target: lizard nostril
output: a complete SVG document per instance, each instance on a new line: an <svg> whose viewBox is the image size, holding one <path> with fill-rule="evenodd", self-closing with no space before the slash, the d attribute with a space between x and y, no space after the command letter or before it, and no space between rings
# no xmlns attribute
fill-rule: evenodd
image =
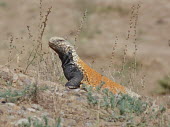
<svg viewBox="0 0 170 127"><path fill-rule="evenodd" d="M51 42L49 40L48 44L51 45Z"/></svg>

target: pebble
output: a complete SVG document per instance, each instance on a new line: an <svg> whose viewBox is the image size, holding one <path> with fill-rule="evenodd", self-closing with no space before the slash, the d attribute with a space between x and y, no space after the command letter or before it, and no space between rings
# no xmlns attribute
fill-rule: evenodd
<svg viewBox="0 0 170 127"><path fill-rule="evenodd" d="M76 100L82 102L84 102L85 99L82 97L77 97Z"/></svg>
<svg viewBox="0 0 170 127"><path fill-rule="evenodd" d="M68 127L71 127L76 125L76 121L72 119L65 119L65 123L66 123Z"/></svg>
<svg viewBox="0 0 170 127"><path fill-rule="evenodd" d="M18 75L14 73L13 76L13 83L16 83L18 79Z"/></svg>
<svg viewBox="0 0 170 127"><path fill-rule="evenodd" d="M36 110L39 110L40 111L44 109L39 105L37 104L32 104L31 107L32 108Z"/></svg>
<svg viewBox="0 0 170 127"><path fill-rule="evenodd" d="M15 126L18 126L22 124L23 123L29 123L28 119L23 118L23 119L18 120L15 124Z"/></svg>
<svg viewBox="0 0 170 127"><path fill-rule="evenodd" d="M26 111L26 107L24 106L22 106L21 109L22 110Z"/></svg>
<svg viewBox="0 0 170 127"><path fill-rule="evenodd" d="M40 115L43 116L49 117L50 116L48 112L44 112Z"/></svg>
<svg viewBox="0 0 170 127"><path fill-rule="evenodd" d="M6 81L12 81L12 77L10 73L9 72L1 71L0 72L0 78L4 79Z"/></svg>
<svg viewBox="0 0 170 127"><path fill-rule="evenodd" d="M6 105L11 106L16 106L16 104L12 103L6 103Z"/></svg>
<svg viewBox="0 0 170 127"><path fill-rule="evenodd" d="M11 115L7 118L11 119L15 119L16 117L12 115Z"/></svg>
<svg viewBox="0 0 170 127"><path fill-rule="evenodd" d="M85 127L91 127L92 125L92 123L88 122L84 124L87 126Z"/></svg>
<svg viewBox="0 0 170 127"><path fill-rule="evenodd" d="M19 115L23 115L22 116L26 114L27 113L23 110L21 110L17 111L18 116Z"/></svg>
<svg viewBox="0 0 170 127"><path fill-rule="evenodd" d="M35 115L36 116L32 116L31 119L34 121L38 121L36 120L41 121L42 121L42 119L38 117Z"/></svg>
<svg viewBox="0 0 170 127"><path fill-rule="evenodd" d="M36 112L36 110L32 108L27 108L28 111L32 112Z"/></svg>
<svg viewBox="0 0 170 127"><path fill-rule="evenodd" d="M3 115L4 113L1 109L0 111L0 115Z"/></svg>
<svg viewBox="0 0 170 127"><path fill-rule="evenodd" d="M3 105L4 104L6 103L6 99L1 97L0 96L0 101Z"/></svg>

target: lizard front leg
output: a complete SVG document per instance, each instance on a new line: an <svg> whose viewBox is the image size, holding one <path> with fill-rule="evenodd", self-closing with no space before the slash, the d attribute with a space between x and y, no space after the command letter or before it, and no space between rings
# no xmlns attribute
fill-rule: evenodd
<svg viewBox="0 0 170 127"><path fill-rule="evenodd" d="M65 85L67 87L71 89L75 89L80 87L81 82L83 79L83 74L76 65L67 65L67 66L63 68L64 74L68 81Z"/></svg>

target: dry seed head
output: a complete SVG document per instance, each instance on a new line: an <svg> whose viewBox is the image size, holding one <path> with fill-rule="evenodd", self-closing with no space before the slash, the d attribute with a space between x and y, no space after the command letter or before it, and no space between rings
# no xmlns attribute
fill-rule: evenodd
<svg viewBox="0 0 170 127"><path fill-rule="evenodd" d="M42 10L42 0L40 0L40 4L39 2L40 6L40 23L42 19L43 19Z"/></svg>
<svg viewBox="0 0 170 127"><path fill-rule="evenodd" d="M115 42L112 49L112 54L110 64L109 66L110 68L113 63L113 59L114 59L115 52L117 45L118 40L118 36L116 36Z"/></svg>
<svg viewBox="0 0 170 127"><path fill-rule="evenodd" d="M86 9L83 15L82 19L78 28L75 35L75 39L74 48L76 45L77 39L79 35L83 28L84 23L87 16L87 9Z"/></svg>
<svg viewBox="0 0 170 127"><path fill-rule="evenodd" d="M31 26L27 26L27 27L29 38L32 38L34 36L31 34L30 27Z"/></svg>

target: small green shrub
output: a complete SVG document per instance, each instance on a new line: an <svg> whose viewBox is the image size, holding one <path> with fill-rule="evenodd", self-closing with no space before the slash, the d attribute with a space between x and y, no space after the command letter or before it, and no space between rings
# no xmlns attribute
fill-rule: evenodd
<svg viewBox="0 0 170 127"><path fill-rule="evenodd" d="M118 107L120 111L120 114L131 113L141 114L144 110L145 112L146 106L147 108L147 103L145 103L138 99L130 97L129 95L121 95L120 99L118 101Z"/></svg>
<svg viewBox="0 0 170 127"><path fill-rule="evenodd" d="M4 91L0 91L0 97L5 98L7 102L11 102L14 103L19 100L22 99L26 99L26 98L35 100L33 99L35 99L37 95L37 91L42 91L48 89L48 87L37 87L37 85L33 84L29 85L28 85L23 88L24 89L18 90L14 90L8 89Z"/></svg>
<svg viewBox="0 0 170 127"><path fill-rule="evenodd" d="M87 99L89 104L93 104L94 105L98 104L98 100L93 96L91 91L89 91L87 95Z"/></svg>
<svg viewBox="0 0 170 127"><path fill-rule="evenodd" d="M122 115L126 115L124 114L129 113L133 114L134 113L138 115L145 111L147 107L147 103L144 102L139 99L128 96L130 95L122 94L114 95L113 93L108 90L110 89L102 89L99 91L99 86L96 87L96 90L92 90L94 89L90 86L84 85L84 87L87 91L87 97L88 103L94 105L94 106L100 103L100 107L105 109L109 109L109 108L113 110L113 111L118 109L121 116ZM103 97L94 97L94 94L92 94L96 92L100 92L98 93L103 95L101 96Z"/></svg>
<svg viewBox="0 0 170 127"><path fill-rule="evenodd" d="M44 116L42 121L38 120L39 119L34 120L29 117L28 119L28 123L23 123L17 126L20 127L61 127L61 120L59 117L58 119L54 124L50 125L49 123L49 119L45 116Z"/></svg>

